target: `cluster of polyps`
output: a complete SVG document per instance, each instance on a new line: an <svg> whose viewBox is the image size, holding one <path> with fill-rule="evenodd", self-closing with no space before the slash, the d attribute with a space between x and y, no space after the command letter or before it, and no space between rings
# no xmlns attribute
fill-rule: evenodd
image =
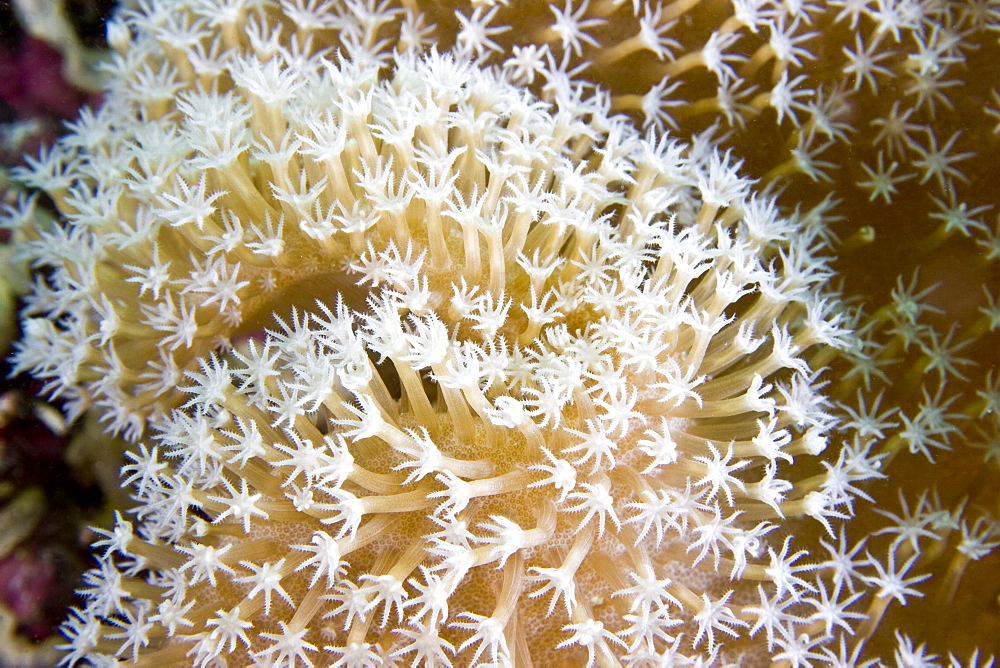
<svg viewBox="0 0 1000 668"><path fill-rule="evenodd" d="M108 655L144 661L209 660L241 653L260 662L366 665L388 658L439 664L640 661L656 656L780 655L850 628L848 612L831 629L818 610L841 595L826 567L807 566L786 525L811 516L827 530L850 514L855 482L878 474L863 442L836 444L825 470L818 465L833 425L815 373L832 347L845 341L836 300L823 296L822 227L779 218L769 200L754 197L724 154L639 134L569 86L547 105L489 72L447 56L399 59L387 80L374 67L313 56L286 68L251 51L226 63L230 89L185 90L171 114L125 122L130 103L115 100L87 122L119 133L104 146L124 163L76 144L95 137L78 133L58 151L89 176L87 209L77 184L56 200L76 226L47 232L45 259L64 268L53 287L36 295L34 309L62 307L62 321L37 321L35 337L19 354L23 365L45 366L40 352L88 345L81 367L102 378L84 382L106 405L121 380L159 398L171 383L181 388L124 470L138 502L135 522L122 519L105 537L100 565L86 575L86 602L68 625L70 660ZM179 370L220 327L237 332L253 299L276 311L294 284L310 284L311 313L288 311L276 330ZM367 305L340 299L329 285L301 282L312 272L367 287ZM160 358L158 378L141 378L132 356ZM125 173L98 178L115 164ZM174 271L191 256L191 271Z"/></svg>
<svg viewBox="0 0 1000 668"><path fill-rule="evenodd" d="M771 173L824 179L827 140L848 144L850 92L786 75L807 53L815 6L740 3L700 50L672 47L673 24L693 3L642 8L638 36L609 47L591 36L631 4L584 2L551 10L556 24L502 63L508 77L544 93L546 104L477 67L493 59L506 12L477 9L461 14L456 53L426 59L393 53L432 43L426 17L382 3L151 3L113 23L109 37L118 50L106 103L25 171L28 182L45 190L65 219L26 247L35 264L52 268L35 286L16 362L43 378L74 412L92 409L136 440L152 421L155 431L131 456L126 475L140 504L135 524L122 520L102 544L102 564L87 575L87 602L68 625L70 659L102 656L207 662L216 654L242 652L263 663L524 662L526 658L568 664L768 656L794 662L852 662L890 603L918 595L926 543L962 533L945 585L953 593L964 567L996 547L996 525L986 514L972 522L926 497L852 546L841 531L860 480L881 476L884 458L905 449L938 453L957 431L950 397L928 390L917 414L864 405L894 350L871 354L876 339L890 323L904 348L923 351L914 369L961 377L961 344L921 323L922 293L910 287L850 350L856 366L836 388L839 401L863 379L866 391L839 432L816 374L841 342L840 305L817 288L831 274L817 254L828 237L821 208L784 221L704 136L691 146L637 133L605 110L640 106L652 126L708 111L738 125L769 105L792 131L793 159ZM860 23L881 35L848 51L860 87L906 75L917 81L915 114L933 117L950 74L973 43L930 28L930 18L970 33L994 19L993 10L888 2L847 6L834 24ZM908 126L911 111L894 106L869 150L909 156L924 184L951 186L967 147ZM668 76L646 94L606 96L566 70L585 61L606 75L643 48L667 64L636 70ZM939 242L972 234L995 261L996 242L972 206L941 198ZM697 68L714 76L709 97L680 107L670 80ZM888 203L904 175L880 153L865 188ZM903 38L894 72L860 56L889 44L894 25ZM773 59L774 90L767 96L739 88ZM975 410L995 414L1000 392L988 381ZM27 200L9 211L10 225L33 219ZM761 45L740 67L739 39ZM901 636L900 656L921 654ZM907 48L923 49L924 61L904 58Z"/></svg>

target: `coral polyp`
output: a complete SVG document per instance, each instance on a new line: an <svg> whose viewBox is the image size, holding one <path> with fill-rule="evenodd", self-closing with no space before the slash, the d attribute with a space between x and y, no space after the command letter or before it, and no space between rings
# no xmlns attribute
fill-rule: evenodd
<svg viewBox="0 0 1000 668"><path fill-rule="evenodd" d="M825 294L822 227L780 217L767 197L756 196L726 154L639 133L570 87L546 104L487 70L435 55L399 59L386 79L364 64L314 58L273 82L257 81L277 71L250 56L233 75L234 91L185 93L164 127L194 128L199 113L218 113L235 125L224 135L245 142L226 165L202 165L201 148L182 162L201 172L195 180L169 160L173 190L134 212L144 229L88 236L98 271L125 271L120 290L137 294L132 303L104 293L58 335L82 334L117 365L93 385L103 397L114 397L114 381L137 376L122 348L156 345L164 365L239 325L239 308L288 274L335 271L366 290L366 302L316 290L310 313L293 308L271 331L206 358L149 391L179 404L151 418L154 428L124 470L139 505L135 522L123 518L102 542L101 565L86 575L87 603L71 626L73 659L103 652L134 660L190 660L200 665L225 651L268 663L327 659L360 666L380 653L432 662L594 662L674 651L714 657L727 638L753 625L758 583L773 583L765 601L785 604L829 586L808 576L790 534L774 522L811 517L832 532L831 521L847 516L856 481L875 476L863 442L849 443L836 466L815 477L833 423L817 377L823 356L849 340L836 297ZM288 97L280 117L272 91L306 82L338 100L322 109ZM726 656L763 655L759 643L734 643ZM271 179L261 188L236 166L241 160ZM154 261L126 263L120 257L145 250ZM199 252L187 277L172 268Z"/></svg>
<svg viewBox="0 0 1000 668"><path fill-rule="evenodd" d="M955 246L967 275L995 275L996 236L982 220L990 206L957 196L985 133L951 129L946 78L996 21L991 3L835 3L843 12L798 2L725 3L479 3L453 11L434 3L163 0L122 7L107 28L113 54L103 105L83 112L64 137L14 173L33 193L4 208L4 221L35 273L12 363L40 380L71 418L87 414L130 441L122 476L135 504L104 529L65 631L65 663L324 665L871 665L888 651L903 665L932 660L909 603L944 606L965 595L987 600L966 574L987 569L998 540L995 497L984 480L996 474L997 376L978 363L1000 321L988 279L985 308L948 284L946 305L925 273L897 279L899 255L912 264ZM938 195L924 237L868 217L890 206L903 220L923 188ZM873 309L848 294L871 275L886 280L890 303ZM821 32L837 45L858 27L852 46L822 52ZM948 484L938 489L908 471L929 469ZM872 133L851 142L863 113L872 118ZM885 267L865 266L884 236ZM840 154L855 147L863 155L855 170ZM964 657L973 645L953 634Z"/></svg>

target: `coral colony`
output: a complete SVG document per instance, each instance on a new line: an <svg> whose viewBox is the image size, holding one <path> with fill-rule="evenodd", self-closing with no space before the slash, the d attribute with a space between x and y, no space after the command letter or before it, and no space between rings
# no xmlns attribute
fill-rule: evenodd
<svg viewBox="0 0 1000 668"><path fill-rule="evenodd" d="M101 536L64 631L64 664L425 666L918 665L992 666L998 638L996 485L1000 460L1000 372L996 371L1000 240L986 186L997 145L997 4L990 0L733 1L502 3L455 7L411 1L153 0L125 5L107 27L112 54L103 106L83 111L64 137L18 173L33 193L6 209L5 221L38 271L13 361L42 380L71 417L91 413L132 442L122 474L134 501ZM44 226L30 224L51 207L59 215Z"/></svg>

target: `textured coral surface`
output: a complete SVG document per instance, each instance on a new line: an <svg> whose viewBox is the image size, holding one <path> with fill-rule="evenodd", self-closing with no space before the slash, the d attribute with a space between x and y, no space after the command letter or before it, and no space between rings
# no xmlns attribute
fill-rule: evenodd
<svg viewBox="0 0 1000 668"><path fill-rule="evenodd" d="M67 662L103 658L205 664L222 655L235 664L642 665L708 662L861 665L866 661L986 663L997 642L997 493L1000 393L997 363L999 229L993 211L998 89L995 3L894 0L830 2L504 3L455 8L436 3L178 2L124 9L108 29L114 54L104 106L83 113L67 135L17 175L40 192L8 207L6 217L27 257L40 269L13 362L39 376L72 416L92 414L134 442L122 473L137 505L103 533L67 631ZM51 206L60 221L34 223Z"/></svg>

